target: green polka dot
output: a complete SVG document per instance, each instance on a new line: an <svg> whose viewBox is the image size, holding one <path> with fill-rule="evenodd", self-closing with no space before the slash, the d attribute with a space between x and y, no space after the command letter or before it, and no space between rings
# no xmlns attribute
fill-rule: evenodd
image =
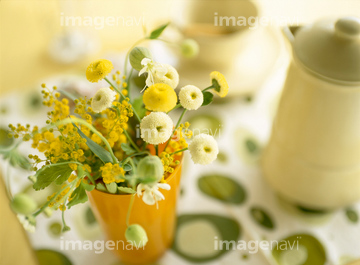
<svg viewBox="0 0 360 265"><path fill-rule="evenodd" d="M49 249L39 249L41 250L36 250L36 255L38 259L39 263L39 265L72 265L71 261L63 254Z"/></svg>
<svg viewBox="0 0 360 265"><path fill-rule="evenodd" d="M357 212L355 210L351 209L346 209L346 215L349 221L353 223L357 223L359 218Z"/></svg>
<svg viewBox="0 0 360 265"><path fill-rule="evenodd" d="M199 188L202 192L211 197L226 203L236 204L240 204L244 202L246 198L246 194L245 190L239 183L235 182L232 178L225 176L213 174L214 175L206 175L199 178L198 183Z"/></svg>
<svg viewBox="0 0 360 265"><path fill-rule="evenodd" d="M92 224L96 223L96 220L94 215L90 207L86 210L85 214L86 220L88 225L92 225Z"/></svg>
<svg viewBox="0 0 360 265"><path fill-rule="evenodd" d="M178 217L178 220L175 241L173 247L174 252L183 258L191 262L205 262L217 259L228 251L228 250L220 248L218 243L222 240L237 242L241 232L240 226L236 220L221 216L208 214L200 214L196 215L182 215Z"/></svg>
<svg viewBox="0 0 360 265"><path fill-rule="evenodd" d="M192 222L189 222L183 225L179 228L177 240L177 246L179 251L195 258L198 258L217 255L218 251L214 247L214 238L220 236L220 233L215 225L205 219L200 219Z"/></svg>
<svg viewBox="0 0 360 265"><path fill-rule="evenodd" d="M261 226L267 229L273 229L274 227L274 223L270 217L264 210L259 207L253 207L250 209L250 213L256 223L257 223Z"/></svg>
<svg viewBox="0 0 360 265"><path fill-rule="evenodd" d="M324 248L320 242L316 238L311 235L305 234L296 234L278 241L278 244L273 246L272 255L279 265L321 265L325 264L326 260L326 254Z"/></svg>
<svg viewBox="0 0 360 265"><path fill-rule="evenodd" d="M59 222L55 222L51 224L50 223L49 230L50 234L52 234L54 236L59 236L61 234L62 228L62 224L58 223Z"/></svg>
<svg viewBox="0 0 360 265"><path fill-rule="evenodd" d="M226 163L228 160L228 158L226 154L227 153L221 152L220 151L217 157L217 160L215 160L222 163Z"/></svg>
<svg viewBox="0 0 360 265"><path fill-rule="evenodd" d="M223 130L223 127L221 126L222 122L218 117L212 115L206 114L200 114L202 115L197 115L189 118L190 128L193 131L194 135L199 135L197 134L203 133L211 135L215 137L217 137L221 134L221 130Z"/></svg>
<svg viewBox="0 0 360 265"><path fill-rule="evenodd" d="M242 160L244 162L247 164L255 164L259 162L260 156L262 152L262 147L257 138L250 132L247 129L243 128L239 128L235 131L234 135L235 139L235 147L237 152L239 156Z"/></svg>
<svg viewBox="0 0 360 265"><path fill-rule="evenodd" d="M301 265L305 263L308 257L307 248L302 245L300 245L297 249L293 249L285 250L283 254L282 254L280 258L281 262L282 265Z"/></svg>

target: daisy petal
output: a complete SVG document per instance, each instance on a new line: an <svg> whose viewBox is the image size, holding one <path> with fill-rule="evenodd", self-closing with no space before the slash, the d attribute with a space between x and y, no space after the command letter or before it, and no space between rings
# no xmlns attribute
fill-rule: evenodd
<svg viewBox="0 0 360 265"><path fill-rule="evenodd" d="M156 201L151 191L150 190L146 190L143 195L143 198L142 198L145 203L149 205L154 205Z"/></svg>

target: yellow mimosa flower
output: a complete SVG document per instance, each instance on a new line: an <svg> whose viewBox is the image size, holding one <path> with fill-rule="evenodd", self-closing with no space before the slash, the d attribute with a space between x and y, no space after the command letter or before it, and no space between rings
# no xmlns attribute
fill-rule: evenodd
<svg viewBox="0 0 360 265"><path fill-rule="evenodd" d="M112 63L108 60L104 59L100 59L91 63L88 67L86 71L86 76L88 80L89 81L95 83L93 82L97 82L102 79L103 79L112 71L113 67Z"/></svg>

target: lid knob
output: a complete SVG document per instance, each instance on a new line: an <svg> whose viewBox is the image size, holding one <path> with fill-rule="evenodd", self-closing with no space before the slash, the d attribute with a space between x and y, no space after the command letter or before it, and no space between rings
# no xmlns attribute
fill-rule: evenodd
<svg viewBox="0 0 360 265"><path fill-rule="evenodd" d="M360 38L360 18L354 17L346 17L339 19L335 24L335 31L338 37L354 40Z"/></svg>

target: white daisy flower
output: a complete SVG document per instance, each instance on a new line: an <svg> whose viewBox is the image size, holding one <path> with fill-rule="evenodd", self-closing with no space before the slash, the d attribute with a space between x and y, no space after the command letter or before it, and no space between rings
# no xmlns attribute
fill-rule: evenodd
<svg viewBox="0 0 360 265"><path fill-rule="evenodd" d="M112 106L113 101L115 100L116 92L112 90L108 87L104 88L102 88L98 90L92 99L91 106L93 110L95 113L99 113L103 111Z"/></svg>
<svg viewBox="0 0 360 265"><path fill-rule="evenodd" d="M203 103L203 94L201 90L197 87L192 85L188 85L181 88L181 89L179 93L179 97L181 105L186 109L189 110L197 110Z"/></svg>
<svg viewBox="0 0 360 265"><path fill-rule="evenodd" d="M170 190L170 185L165 183L144 184L143 184L141 182L137 187L137 195L140 197L142 194L142 199L145 203L149 205L153 205L159 201L165 199L164 195L158 190L159 188L167 190Z"/></svg>
<svg viewBox="0 0 360 265"><path fill-rule="evenodd" d="M212 136L205 134L200 134L196 136L195 136L189 145L188 149L189 149L191 156L191 158L195 164L207 165L208 164L212 163L217 157L219 150L218 151L218 146L216 141Z"/></svg>
<svg viewBox="0 0 360 265"><path fill-rule="evenodd" d="M161 112L152 112L143 118L140 124L141 138L146 142L150 144L157 145L166 142L170 137L172 133L173 127L173 122L171 118L165 113Z"/></svg>
<svg viewBox="0 0 360 265"><path fill-rule="evenodd" d="M141 65L145 66L139 71L139 76L143 74L143 73L147 73L146 84L147 87L149 87L154 84L155 84L155 76L156 74L156 78L163 78L167 72L168 71L166 67L163 65L159 63L154 62L153 60L148 58L144 58L143 60L142 58ZM143 92L144 88L141 92Z"/></svg>
<svg viewBox="0 0 360 265"><path fill-rule="evenodd" d="M155 72L154 78L154 82L157 83L163 83L168 85L174 89L178 86L179 82L179 75L176 69L172 66L168 64L163 64L167 71L164 76L163 72L159 72L161 73Z"/></svg>

